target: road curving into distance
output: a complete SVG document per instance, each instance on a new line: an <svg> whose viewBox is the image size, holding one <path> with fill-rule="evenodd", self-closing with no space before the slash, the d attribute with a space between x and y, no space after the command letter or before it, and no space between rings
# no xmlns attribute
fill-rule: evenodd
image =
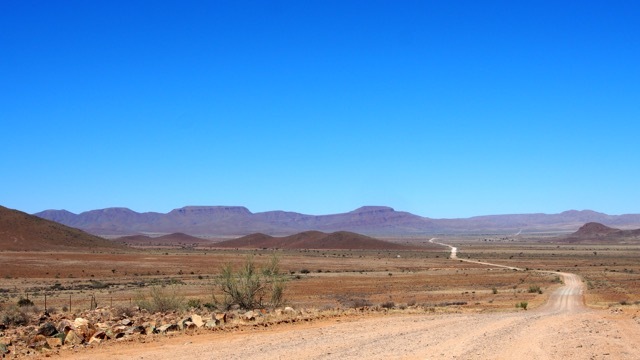
<svg viewBox="0 0 640 360"><path fill-rule="evenodd" d="M555 273L563 277L564 284L550 295L546 304L534 310L497 313L432 315L409 314L360 318L348 320L338 318L307 323L281 326L270 329L227 333L217 333L164 339L159 342L118 344L85 352L64 354L64 358L93 360L112 359L168 359L175 360L214 359L451 359L521 359L536 360L561 359L566 360L581 359L640 359L640 349L637 341L640 337L640 322L631 316L615 315L605 310L590 310L583 304L583 283L577 275L566 273ZM450 247L452 259L517 270L521 269L502 265L457 258L457 248L431 239L432 243Z"/></svg>
<svg viewBox="0 0 640 360"><path fill-rule="evenodd" d="M541 311L550 312L556 314L566 312L586 311L583 299L584 285L580 278L576 274L561 272L535 270L539 272L554 274L560 276L564 282L563 286L557 289L551 294L547 303L540 308ZM432 238L428 242L439 245L449 247L451 252L450 258L454 260L495 267L511 269L517 271L524 271L524 269L516 267L468 259L458 258L457 255L458 248L445 243L436 242L437 238Z"/></svg>

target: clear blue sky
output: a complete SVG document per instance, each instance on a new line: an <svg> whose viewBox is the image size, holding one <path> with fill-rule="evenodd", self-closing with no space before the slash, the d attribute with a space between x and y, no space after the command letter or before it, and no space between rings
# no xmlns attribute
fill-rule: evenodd
<svg viewBox="0 0 640 360"><path fill-rule="evenodd" d="M76 212L115 206L136 210L166 212L185 205L243 205L255 212L278 209L313 214L345 212L363 205L383 205L435 218L511 213L558 212L570 209L591 209L612 214L640 213L640 1L159 1L41 1L7 0L0 2L0 205L32 213L47 209L65 209Z"/></svg>

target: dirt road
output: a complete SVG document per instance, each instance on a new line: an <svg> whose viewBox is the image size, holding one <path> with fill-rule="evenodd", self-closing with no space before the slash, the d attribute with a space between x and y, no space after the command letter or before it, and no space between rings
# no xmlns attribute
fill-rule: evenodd
<svg viewBox="0 0 640 360"><path fill-rule="evenodd" d="M64 354L67 359L170 359L174 360L215 359L640 359L640 315L628 313L587 309L583 303L583 283L575 274L560 273L565 283L553 293L546 304L538 309L526 311L522 310L509 313L439 315L411 315L383 316L350 320L333 319L309 324L288 325L266 330L252 330L243 332L176 337L161 342L142 344L119 344L76 354ZM453 259L456 249L451 246Z"/></svg>

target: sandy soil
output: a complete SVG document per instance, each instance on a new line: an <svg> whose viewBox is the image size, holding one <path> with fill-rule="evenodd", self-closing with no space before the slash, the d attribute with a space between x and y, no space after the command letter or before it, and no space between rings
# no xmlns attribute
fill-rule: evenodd
<svg viewBox="0 0 640 360"><path fill-rule="evenodd" d="M217 333L193 336L182 335L153 343L116 343L105 347L82 352L60 354L66 359L189 359L347 359L351 358L380 359L384 358L399 359L640 359L640 314L637 309L592 310L584 306L583 284L577 275L560 272L565 284L552 294L546 304L534 310L507 313L473 314L377 316L346 320L339 318L311 323L284 325L268 329L255 329L230 333Z"/></svg>

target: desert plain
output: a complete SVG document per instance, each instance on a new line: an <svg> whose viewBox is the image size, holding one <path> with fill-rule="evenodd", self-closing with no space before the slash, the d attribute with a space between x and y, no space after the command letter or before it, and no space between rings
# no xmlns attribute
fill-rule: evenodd
<svg viewBox="0 0 640 360"><path fill-rule="evenodd" d="M640 244L615 241L566 243L545 234L540 236L495 236L479 235L395 238L384 240L411 246L409 250L349 249L336 250L288 249L224 249L208 246L116 249L78 252L44 251L0 252L0 301L6 305L26 296L38 307L50 309L54 312L68 312L69 319L92 308L132 307L155 286L167 288L198 304L211 303L222 296L215 280L226 263L238 267L250 257L258 264L267 264L275 254L280 262L280 271L286 275L285 305L293 308L303 321L278 321L262 324L250 323L220 331L200 331L158 336L140 341L115 341L28 355L83 359L120 358L257 358L303 358L496 359L640 359ZM457 248L455 257L446 244Z"/></svg>

